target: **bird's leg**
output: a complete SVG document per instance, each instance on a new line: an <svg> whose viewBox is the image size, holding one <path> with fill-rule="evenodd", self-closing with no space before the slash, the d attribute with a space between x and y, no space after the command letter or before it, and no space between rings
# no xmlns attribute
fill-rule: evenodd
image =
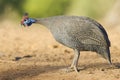
<svg viewBox="0 0 120 80"><path fill-rule="evenodd" d="M75 48L74 53L75 53L73 61L71 65L72 66L70 66L68 71L73 71L74 69L77 73L78 71L78 67L77 69L78 64L78 60L80 55L80 51L76 49Z"/></svg>

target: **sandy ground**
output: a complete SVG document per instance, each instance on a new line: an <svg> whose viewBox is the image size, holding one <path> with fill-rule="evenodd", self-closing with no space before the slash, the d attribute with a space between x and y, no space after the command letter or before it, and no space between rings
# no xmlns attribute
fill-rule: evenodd
<svg viewBox="0 0 120 80"><path fill-rule="evenodd" d="M51 34L45 27L38 25L33 25L32 27L26 28L23 27L8 20L9 21L4 21L0 23L0 80L120 80L120 69L118 68L111 67L106 60L105 60L95 53L93 52L81 52L81 55L79 61L79 67L82 67L80 72L78 73L74 72L66 73L63 69L68 67L71 63L73 58L73 50L70 49L56 42ZM120 26L117 26L113 28L106 28L107 31L112 44L111 49L111 55L113 64L119 67L120 67L120 45L120 40L119 42L120 36Z"/></svg>

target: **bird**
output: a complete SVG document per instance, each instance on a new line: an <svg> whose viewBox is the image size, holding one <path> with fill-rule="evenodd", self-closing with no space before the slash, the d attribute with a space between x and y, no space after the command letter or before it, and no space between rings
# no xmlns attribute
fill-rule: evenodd
<svg viewBox="0 0 120 80"><path fill-rule="evenodd" d="M74 50L74 55L72 63L70 67L68 68L67 69L68 73L70 71L74 71L79 72L80 70L78 68L78 61L80 56L80 52L83 51L90 51L95 52L100 55L110 63L108 64L112 64L111 60L110 49L111 43L108 37L108 35L106 31L102 25L95 20L91 18L84 16L67 16L63 15L55 16L44 18L29 18L29 17L28 13L25 13L22 18L21 23L21 25L27 26L31 26L34 22L35 23L43 25L49 29L56 41L64 45L65 46L70 48Z"/></svg>

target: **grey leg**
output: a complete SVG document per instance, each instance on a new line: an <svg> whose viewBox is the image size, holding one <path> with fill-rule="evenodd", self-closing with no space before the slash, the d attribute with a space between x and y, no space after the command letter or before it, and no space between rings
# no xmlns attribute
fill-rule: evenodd
<svg viewBox="0 0 120 80"><path fill-rule="evenodd" d="M77 69L79 57L80 55L80 51L76 49L75 48L74 53L75 53L73 61L71 65L71 66L68 71L73 71L74 69L77 73L78 71L78 67Z"/></svg>

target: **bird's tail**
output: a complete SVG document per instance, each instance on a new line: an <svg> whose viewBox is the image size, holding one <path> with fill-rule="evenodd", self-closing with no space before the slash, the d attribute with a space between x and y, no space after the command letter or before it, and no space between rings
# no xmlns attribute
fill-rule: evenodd
<svg viewBox="0 0 120 80"><path fill-rule="evenodd" d="M106 49L101 53L102 57L109 61L110 64L112 64L111 59L110 51L109 47Z"/></svg>

